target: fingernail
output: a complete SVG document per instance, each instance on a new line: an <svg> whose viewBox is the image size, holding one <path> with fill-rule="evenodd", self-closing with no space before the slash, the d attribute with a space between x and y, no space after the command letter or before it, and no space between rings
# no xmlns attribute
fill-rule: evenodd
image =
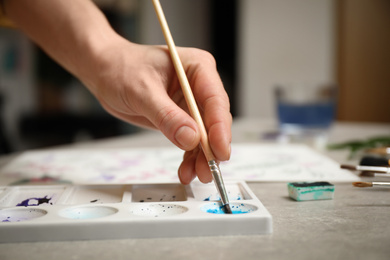
<svg viewBox="0 0 390 260"><path fill-rule="evenodd" d="M192 148L194 140L196 137L196 132L191 128L187 126L182 126L176 133L175 138L177 142L181 145L183 149Z"/></svg>

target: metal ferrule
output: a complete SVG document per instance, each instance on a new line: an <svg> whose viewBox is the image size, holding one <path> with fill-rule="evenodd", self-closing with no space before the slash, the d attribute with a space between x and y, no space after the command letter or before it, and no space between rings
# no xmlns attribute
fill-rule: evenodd
<svg viewBox="0 0 390 260"><path fill-rule="evenodd" d="M389 174L390 172L390 167L373 166L358 165L357 168L357 170L364 171L375 172L380 173L384 173Z"/></svg>
<svg viewBox="0 0 390 260"><path fill-rule="evenodd" d="M386 187L390 188L390 182L372 182L373 187Z"/></svg>
<svg viewBox="0 0 390 260"><path fill-rule="evenodd" d="M225 187L222 177L221 172L219 166L216 162L215 160L212 160L208 162L216 187L220 194L222 203L224 205L229 204L229 202Z"/></svg>

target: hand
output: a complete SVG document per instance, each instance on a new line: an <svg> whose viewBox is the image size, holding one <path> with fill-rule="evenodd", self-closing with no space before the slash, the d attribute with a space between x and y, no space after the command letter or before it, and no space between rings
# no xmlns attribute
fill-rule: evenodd
<svg viewBox="0 0 390 260"><path fill-rule="evenodd" d="M188 113L188 108L182 92L167 48L163 46L148 46L133 44L123 39L117 41L99 55L98 61L89 75L94 75L92 80L88 79L84 82L94 82L88 86L106 110L113 115L127 122L141 126L159 129L173 144L186 151L178 172L180 180L183 184L188 184L197 176L203 183L212 182L212 177L205 157L199 146L200 138L199 130L196 123ZM231 129L232 118L229 109L229 100L216 69L214 58L207 52L192 48L178 48L178 52L203 118L209 137L210 145L217 160L224 161L230 158Z"/></svg>
<svg viewBox="0 0 390 260"><path fill-rule="evenodd" d="M113 115L125 121L141 126L158 129L178 147L186 151L179 169L179 178L183 184L189 184L197 175L201 182L210 182L212 177L203 153L199 148L200 136L197 125L187 112L187 107L167 49L161 46L147 46L134 44L119 36L111 27L102 12L90 1L75 1L70 5L67 0L48 1L44 0L21 0L15 1L5 0L4 4L8 17L36 43L61 65L84 83L101 103L104 108ZM216 69L214 58L207 52L191 48L177 48L207 130L211 148L217 160L228 160L230 156L231 128L232 119L229 109L229 101Z"/></svg>

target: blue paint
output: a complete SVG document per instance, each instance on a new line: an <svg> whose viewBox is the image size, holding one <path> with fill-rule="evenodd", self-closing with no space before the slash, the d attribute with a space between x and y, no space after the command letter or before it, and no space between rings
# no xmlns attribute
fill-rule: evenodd
<svg viewBox="0 0 390 260"><path fill-rule="evenodd" d="M243 208L245 207L235 206L231 205L232 214L242 214L249 213L250 211L250 210ZM224 206L220 206L218 207L209 209L206 211L207 213L220 214L226 214ZM244 206L246 205L242 204L240 205Z"/></svg>
<svg viewBox="0 0 390 260"><path fill-rule="evenodd" d="M49 196L46 196L42 198L29 198L16 205L17 206L26 206L24 207L33 206L38 206L42 204L46 203L48 204L52 198L46 198ZM51 202L50 204L52 204Z"/></svg>
<svg viewBox="0 0 390 260"><path fill-rule="evenodd" d="M230 207L232 211L232 214L244 214L252 212L256 210L257 208L254 206L248 204L238 203L230 203ZM226 214L224 206L223 206L219 203L211 203L213 204L208 204L202 207L201 209L205 212L215 214Z"/></svg>

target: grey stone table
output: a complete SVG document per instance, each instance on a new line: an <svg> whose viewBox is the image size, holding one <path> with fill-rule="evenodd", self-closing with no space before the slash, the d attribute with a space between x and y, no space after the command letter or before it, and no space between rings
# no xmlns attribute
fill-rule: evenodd
<svg viewBox="0 0 390 260"><path fill-rule="evenodd" d="M0 244L0 260L36 259L139 259L242 259L390 259L390 189L368 188L355 188L349 183L336 183L334 200L295 202L288 197L286 183L249 183L250 187L267 208L273 217L273 233L269 235L245 236L204 237L114 240L22 243ZM79 149L95 147L106 148L146 145L169 145L165 140L155 133L142 133L135 137L122 137L100 141L73 145L71 149ZM337 124L330 134L330 140L342 141L353 138L390 134L390 125L352 124ZM274 127L273 122L261 122L244 120L236 122L232 129L236 142L259 142L258 134ZM331 157L341 160L346 160L346 153L338 152L332 153L323 151ZM8 158L4 157L1 161L5 162ZM57 149L68 149L68 146Z"/></svg>

